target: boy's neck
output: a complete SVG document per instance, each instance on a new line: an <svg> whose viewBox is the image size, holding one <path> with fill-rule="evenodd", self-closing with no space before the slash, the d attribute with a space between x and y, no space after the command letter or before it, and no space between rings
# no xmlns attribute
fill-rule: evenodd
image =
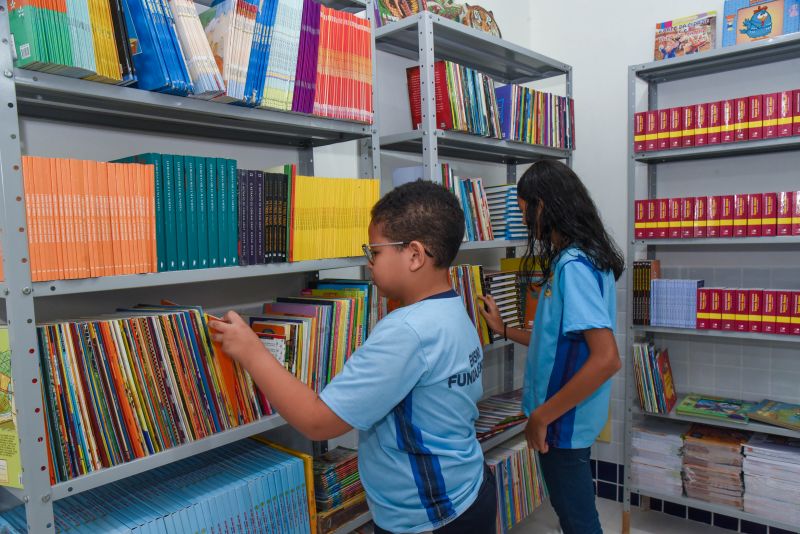
<svg viewBox="0 0 800 534"><path fill-rule="evenodd" d="M449 279L449 269L434 269L429 272L423 273L418 273L419 277L415 282L414 286L409 288L406 294L401 297L404 307L421 301L429 297L448 291L452 289Z"/></svg>

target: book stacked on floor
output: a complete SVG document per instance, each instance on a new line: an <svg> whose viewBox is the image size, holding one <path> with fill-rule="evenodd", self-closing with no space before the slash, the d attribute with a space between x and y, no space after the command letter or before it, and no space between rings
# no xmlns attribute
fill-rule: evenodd
<svg viewBox="0 0 800 534"><path fill-rule="evenodd" d="M683 463L682 454L684 436L689 429L689 424L646 420L634 426L632 434L632 452L631 457L632 479L632 487L676 497L682 497L683 493L682 467Z"/></svg>
<svg viewBox="0 0 800 534"><path fill-rule="evenodd" d="M522 306L522 299L520 293L519 273L515 272L500 272L485 272L484 276L486 292L493 297L498 308L504 324L511 328L523 328L524 314ZM502 335L490 331L493 341L496 341L502 338Z"/></svg>
<svg viewBox="0 0 800 534"><path fill-rule="evenodd" d="M55 532L219 532L232 531L310 533L309 497L303 459L297 456L252 440L244 440L112 483L54 503ZM10 533L29 533L23 505L3 513L0 528L6 527Z"/></svg>
<svg viewBox="0 0 800 534"><path fill-rule="evenodd" d="M697 289L704 287L704 280L699 280L651 279L650 308L650 325L655 326L682 328L695 328L696 324L697 302Z"/></svg>
<svg viewBox="0 0 800 534"><path fill-rule="evenodd" d="M683 464L685 492L688 497L712 503L743 509L743 497L744 487L742 479L742 467L743 463L742 446L751 438L751 433L733 429L722 429L705 425L693 424L685 436Z"/></svg>
<svg viewBox="0 0 800 534"><path fill-rule="evenodd" d="M359 476L357 451L341 447L337 447L314 460L314 483L316 506L318 513L319 532L330 532L356 516L366 511L365 501L366 495Z"/></svg>
<svg viewBox="0 0 800 534"><path fill-rule="evenodd" d="M496 529L498 533L505 533L532 513L547 498L547 491L542 477L538 454L528 447L524 436L518 436L487 453L485 460L496 480L498 511Z"/></svg>
<svg viewBox="0 0 800 534"><path fill-rule="evenodd" d="M575 149L574 99L552 94L513 84L495 88L503 139L554 148L571 150Z"/></svg>
<svg viewBox="0 0 800 534"><path fill-rule="evenodd" d="M446 163L442 163L442 185L449 191L454 194L459 201L465 217L465 241L485 241L494 239L486 195L481 178L462 178L455 176L452 167Z"/></svg>
<svg viewBox="0 0 800 534"><path fill-rule="evenodd" d="M475 326L482 344L487 345L491 343L492 339L489 333L489 329L483 317L478 310L483 305L477 297L486 295L482 266L477 265L459 265L450 267L449 273L451 285L454 291L460 295L469 316Z"/></svg>
<svg viewBox="0 0 800 534"><path fill-rule="evenodd" d="M634 325L650 325L651 290L652 288L651 281L660 278L660 260L640 260L633 263L633 306L632 319Z"/></svg>
<svg viewBox="0 0 800 534"><path fill-rule="evenodd" d="M500 186L485 187L488 207L493 234L497 239L518 240L527 240L528 236L527 228L523 221L523 215L519 207L517 196L517 185L504 185Z"/></svg>
<svg viewBox="0 0 800 534"><path fill-rule="evenodd" d="M633 347L633 363L638 395L642 411L649 413L662 414L670 413L677 400L674 382L667 349L657 349L653 344L635 343Z"/></svg>
<svg viewBox="0 0 800 534"><path fill-rule="evenodd" d="M743 462L744 482L744 511L768 518L785 524L796 525L800 524L800 439L756 434L743 447L745 457Z"/></svg>
<svg viewBox="0 0 800 534"><path fill-rule="evenodd" d="M477 439L481 441L485 441L492 437L505 431L510 428L526 422L527 418L522 412L521 406L522 396L522 389L494 396L478 403L479 416L475 424Z"/></svg>

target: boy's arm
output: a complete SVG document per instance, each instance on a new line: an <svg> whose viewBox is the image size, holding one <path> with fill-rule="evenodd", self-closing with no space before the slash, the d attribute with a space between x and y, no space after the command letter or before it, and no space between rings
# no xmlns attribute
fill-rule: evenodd
<svg viewBox="0 0 800 534"><path fill-rule="evenodd" d="M587 361L575 375L553 396L531 414L526 429L526 437L530 446L536 450L546 453L549 447L546 442L547 426L591 395L621 368L621 363L613 332L607 328L587 329L583 333L589 348L589 355Z"/></svg>
<svg viewBox="0 0 800 534"><path fill-rule="evenodd" d="M312 440L324 440L333 438L350 431L352 427L335 414L319 397L316 393L286 370L263 345L247 323L236 312L228 312L225 317L225 322L213 321L209 323L213 340L221 343L223 352L240 363L247 371L272 405L290 425Z"/></svg>

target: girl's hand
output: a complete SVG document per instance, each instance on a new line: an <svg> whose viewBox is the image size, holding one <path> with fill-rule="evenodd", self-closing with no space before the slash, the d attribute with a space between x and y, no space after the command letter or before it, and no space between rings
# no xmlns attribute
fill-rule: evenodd
<svg viewBox="0 0 800 534"><path fill-rule="evenodd" d="M526 425L525 434L527 442L529 447L543 454L547 453L549 449L546 439L547 435L547 423L539 418L536 412L533 412L530 416Z"/></svg>
<svg viewBox="0 0 800 534"><path fill-rule="evenodd" d="M260 341L255 333L245 321L235 311L229 311L224 317L224 321L210 321L209 325L212 340L221 344L222 351L247 369L253 360L268 351Z"/></svg>
<svg viewBox="0 0 800 534"><path fill-rule="evenodd" d="M478 310L485 320L489 329L497 333L502 333L504 328L504 324L500 315L500 313L495 301L491 295L484 296L476 296L485 306L479 306Z"/></svg>

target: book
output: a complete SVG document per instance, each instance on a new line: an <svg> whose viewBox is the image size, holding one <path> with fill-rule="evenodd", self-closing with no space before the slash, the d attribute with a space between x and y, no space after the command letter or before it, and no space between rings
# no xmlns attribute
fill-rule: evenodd
<svg viewBox="0 0 800 534"><path fill-rule="evenodd" d="M0 442L3 446L0 450L0 486L4 486L16 488L22 488L22 466L20 452L20 444L17 429L17 418L12 377L11 360L11 348L7 324L1 324L0 329Z"/></svg>
<svg viewBox="0 0 800 534"><path fill-rule="evenodd" d="M770 38L800 30L800 5L797 0L726 0L724 6L724 17L722 35L722 46L726 47Z"/></svg>
<svg viewBox="0 0 800 534"><path fill-rule="evenodd" d="M479 402L478 406L479 416L475 423L476 434L478 441L485 441L513 427L527 422L527 418L522 411L522 389L493 396Z"/></svg>
<svg viewBox="0 0 800 534"><path fill-rule="evenodd" d="M677 397L667 349L658 349L652 344L636 343L633 347L634 368L641 410L650 413L669 414L677 401Z"/></svg>
<svg viewBox="0 0 800 534"><path fill-rule="evenodd" d="M481 178L461 178L455 175L451 165L442 162L442 185L458 199L465 216L465 230L464 241L485 241L495 239L492 226L487 197Z"/></svg>
<svg viewBox="0 0 800 534"><path fill-rule="evenodd" d="M480 340L483 346L493 343L485 320L478 310L478 307L483 305L477 297L486 295L485 283L482 266L477 265L458 265L450 267L449 272L450 282L453 289L461 298L469 316L476 328Z"/></svg>
<svg viewBox="0 0 800 534"><path fill-rule="evenodd" d="M794 404L765 400L748 413L750 419L786 428L800 432L800 404Z"/></svg>
<svg viewBox="0 0 800 534"><path fill-rule="evenodd" d="M575 135L574 100L572 99L512 84L495 88L495 93L503 139L570 150L576 148ZM635 149L646 149L647 131L644 122L648 114L641 115L642 124L636 128L645 128L635 135ZM667 141L666 137L660 137L662 132L658 129L656 142ZM667 116L656 118L667 120Z"/></svg>
<svg viewBox="0 0 800 534"><path fill-rule="evenodd" d="M400 1L384 0L378 0L375 4L375 19L379 27L427 10L427 4L426 0L404 0Z"/></svg>
<svg viewBox="0 0 800 534"><path fill-rule="evenodd" d="M682 459L683 438L690 428L690 424L670 421L660 421L644 420L634 425L631 440L631 455L632 483L637 487L650 490L659 493L679 497L683 496Z"/></svg>
<svg viewBox="0 0 800 534"><path fill-rule="evenodd" d="M749 415L756 403L751 402L708 395L701 395L692 393L687 395L681 399L676 408L676 414L715 419L723 419L729 422L747 424L749 420Z"/></svg>
<svg viewBox="0 0 800 534"><path fill-rule="evenodd" d="M744 499L744 510L777 521L795 525L800 519L800 486L797 481L800 474L800 439L762 434L755 434L743 447L744 456L743 471L745 488Z"/></svg>
<svg viewBox="0 0 800 534"><path fill-rule="evenodd" d="M513 240L528 239L528 232L527 227L523 221L523 216L517 201L517 192L516 185L504 185L500 186L485 186L486 197L492 233L495 239L502 239Z"/></svg>
<svg viewBox="0 0 800 534"><path fill-rule="evenodd" d="M660 60L683 56L710 50L716 48L716 11L711 11L656 24L654 51L654 60Z"/></svg>

